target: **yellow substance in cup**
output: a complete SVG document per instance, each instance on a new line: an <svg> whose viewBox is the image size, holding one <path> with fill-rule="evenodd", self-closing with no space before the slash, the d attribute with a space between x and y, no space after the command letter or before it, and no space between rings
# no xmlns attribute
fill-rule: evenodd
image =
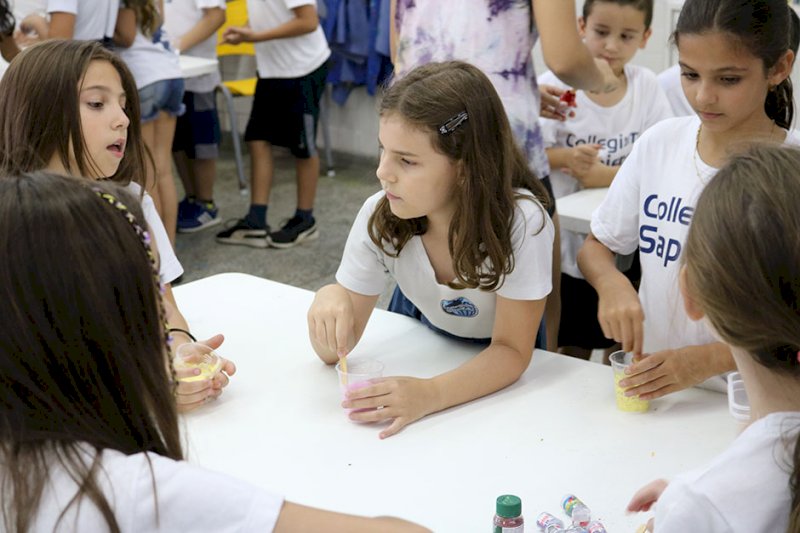
<svg viewBox="0 0 800 533"><path fill-rule="evenodd" d="M175 366L178 366L183 369L192 369L196 368L201 370L200 374L192 376L180 378L179 381L190 382L212 379L220 369L222 361L218 357L217 359L206 362L205 361L197 363L187 362L185 361Z"/></svg>
<svg viewBox="0 0 800 533"><path fill-rule="evenodd" d="M627 412L646 412L649 408L649 401L645 400L642 400L635 396L624 396L625 389L619 386L619 381L625 378L627 376L620 374L615 374L614 378L615 382L615 391L617 407L621 410Z"/></svg>

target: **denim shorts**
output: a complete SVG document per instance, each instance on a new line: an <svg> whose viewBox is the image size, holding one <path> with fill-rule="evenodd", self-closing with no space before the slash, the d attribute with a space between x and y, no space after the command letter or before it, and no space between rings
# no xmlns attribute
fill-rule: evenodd
<svg viewBox="0 0 800 533"><path fill-rule="evenodd" d="M181 116L185 111L185 106L183 103L184 81L181 77L176 79L162 80L148 85L139 90L139 94L141 114L141 121L144 122L152 121L158 116L159 112L164 111L173 116Z"/></svg>

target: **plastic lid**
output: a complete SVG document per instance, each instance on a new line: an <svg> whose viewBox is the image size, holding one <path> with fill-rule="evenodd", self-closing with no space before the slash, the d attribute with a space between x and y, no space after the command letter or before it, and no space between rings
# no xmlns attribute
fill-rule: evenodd
<svg viewBox="0 0 800 533"><path fill-rule="evenodd" d="M502 495L497 498L496 503L496 515L506 518L512 518L520 516L522 504L520 498L514 495Z"/></svg>
<svg viewBox="0 0 800 533"><path fill-rule="evenodd" d="M750 420L750 406L743 380L738 372L732 372L727 376L728 386L728 396L729 410L731 414L737 421L746 422Z"/></svg>

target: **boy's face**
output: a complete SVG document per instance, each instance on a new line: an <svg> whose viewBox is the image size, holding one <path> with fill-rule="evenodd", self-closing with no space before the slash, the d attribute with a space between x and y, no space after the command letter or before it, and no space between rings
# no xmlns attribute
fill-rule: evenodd
<svg viewBox="0 0 800 533"><path fill-rule="evenodd" d="M641 11L630 5L623 6L613 2L599 1L592 6L589 16L585 19L579 18L580 33L594 58L606 59L614 72L620 75L624 67L633 57L638 49L643 49L651 33L651 29L645 27L645 14Z"/></svg>

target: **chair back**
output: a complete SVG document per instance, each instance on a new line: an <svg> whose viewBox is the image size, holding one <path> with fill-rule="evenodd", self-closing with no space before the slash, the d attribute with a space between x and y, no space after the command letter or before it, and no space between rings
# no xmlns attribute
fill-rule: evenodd
<svg viewBox="0 0 800 533"><path fill-rule="evenodd" d="M235 26L243 26L247 24L248 20L246 0L231 0L226 5L226 20L224 24L218 31L217 57L242 55L251 56L255 56L255 51L253 43L242 43L235 45L223 43L222 38L226 29Z"/></svg>

